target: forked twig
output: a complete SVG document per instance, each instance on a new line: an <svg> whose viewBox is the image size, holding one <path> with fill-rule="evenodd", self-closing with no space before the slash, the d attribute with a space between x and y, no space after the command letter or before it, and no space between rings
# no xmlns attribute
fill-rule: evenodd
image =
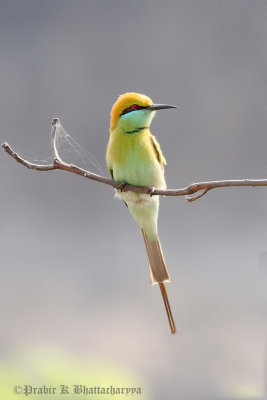
<svg viewBox="0 0 267 400"><path fill-rule="evenodd" d="M122 190L152 195L169 196L185 196L187 201L192 202L202 197L209 191L216 188L229 187L250 187L267 186L267 179L241 179L239 180L227 180L211 181L194 183L184 188L178 189L164 189L166 190L154 189L152 193L150 187L134 186L125 183ZM121 182L117 182L113 180L91 172L75 165L64 162L59 155L56 144L57 132L62 127L58 118L54 118L52 121L51 137L52 141L52 149L54 161L48 165L34 163L30 162L23 158L11 148L7 142L2 144L2 148L13 158L18 162L28 168L40 171L46 171L59 169L60 170L64 170L110 186L116 189L121 189ZM201 193L194 196L193 195L201 191Z"/></svg>

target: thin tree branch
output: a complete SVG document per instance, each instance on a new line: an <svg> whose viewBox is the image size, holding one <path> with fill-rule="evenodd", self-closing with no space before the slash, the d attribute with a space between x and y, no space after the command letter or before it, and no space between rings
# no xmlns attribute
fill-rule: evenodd
<svg viewBox="0 0 267 400"><path fill-rule="evenodd" d="M188 202L192 202L197 200L206 194L210 189L206 188L206 189L202 191L203 192L197 195L192 196L186 195L185 198Z"/></svg>
<svg viewBox="0 0 267 400"><path fill-rule="evenodd" d="M209 191L216 188L229 187L250 187L267 186L267 179L251 179L229 180L210 181L194 183L184 188L178 189L164 189L166 190L154 189L152 192L150 187L134 186L123 182L123 190L121 182L117 182L111 179L104 177L81 168L75 165L64 162L59 155L56 143L57 141L57 132L62 127L58 118L54 118L52 121L51 135L52 143L52 151L54 159L53 163L47 165L34 163L30 162L23 158L11 148L7 142L2 144L2 148L13 158L19 163L30 169L41 171L46 171L59 169L67 171L84 177L110 186L116 189L120 189L124 191L129 191L146 194L165 196L185 196L186 200L190 202L194 201L202 197ZM201 191L201 193L194 196L196 193Z"/></svg>
<svg viewBox="0 0 267 400"><path fill-rule="evenodd" d="M56 134L57 132L57 128L60 128L60 122L58 118L54 118L52 119L51 138L51 144L53 155L54 161L56 160L59 162L64 163L60 156L59 155L56 144L57 142L57 138Z"/></svg>

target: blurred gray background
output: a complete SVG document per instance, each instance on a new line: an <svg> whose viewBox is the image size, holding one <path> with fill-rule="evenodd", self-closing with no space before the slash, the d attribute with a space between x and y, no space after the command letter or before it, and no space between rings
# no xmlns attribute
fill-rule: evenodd
<svg viewBox="0 0 267 400"><path fill-rule="evenodd" d="M167 287L179 334L171 337L159 289L150 287L145 249L139 230L121 202L115 199L112 188L61 171L41 172L27 170L2 152L0 156L1 170L1 215L0 351L2 365L24 366L29 352L37 348L61 353L85 362L95 360L126 372L135 378L151 399L221 399L240 398L267 399L267 239L267 190L263 188L236 188L215 190L190 205L182 198L161 198L159 229L162 245L172 281ZM145 93L158 103L176 104L181 109L156 113L152 128L168 161L166 172L168 188L177 188L202 180L246 178L266 178L267 164L266 118L267 82L266 68L267 1L155 0L75 0L0 0L1 104L1 142L6 140L29 160L47 160L50 156L50 125L52 117L58 116L66 130L92 153L105 169L105 154L108 135L110 109L119 94L129 91Z"/></svg>

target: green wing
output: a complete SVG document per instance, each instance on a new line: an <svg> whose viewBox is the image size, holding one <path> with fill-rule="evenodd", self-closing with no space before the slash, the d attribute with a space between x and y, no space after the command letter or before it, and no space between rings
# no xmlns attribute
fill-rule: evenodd
<svg viewBox="0 0 267 400"><path fill-rule="evenodd" d="M155 137L156 136L151 135L151 141L155 154L156 157L162 168L167 164L166 161L165 157L164 157L159 144Z"/></svg>

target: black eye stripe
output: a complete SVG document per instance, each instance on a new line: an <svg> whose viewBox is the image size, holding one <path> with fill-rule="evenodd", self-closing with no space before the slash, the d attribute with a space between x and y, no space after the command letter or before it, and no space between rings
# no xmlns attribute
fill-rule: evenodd
<svg viewBox="0 0 267 400"><path fill-rule="evenodd" d="M136 105L138 104L134 104L132 105L129 107L128 107L122 111L121 116L132 111L134 111L147 108L147 107Z"/></svg>

